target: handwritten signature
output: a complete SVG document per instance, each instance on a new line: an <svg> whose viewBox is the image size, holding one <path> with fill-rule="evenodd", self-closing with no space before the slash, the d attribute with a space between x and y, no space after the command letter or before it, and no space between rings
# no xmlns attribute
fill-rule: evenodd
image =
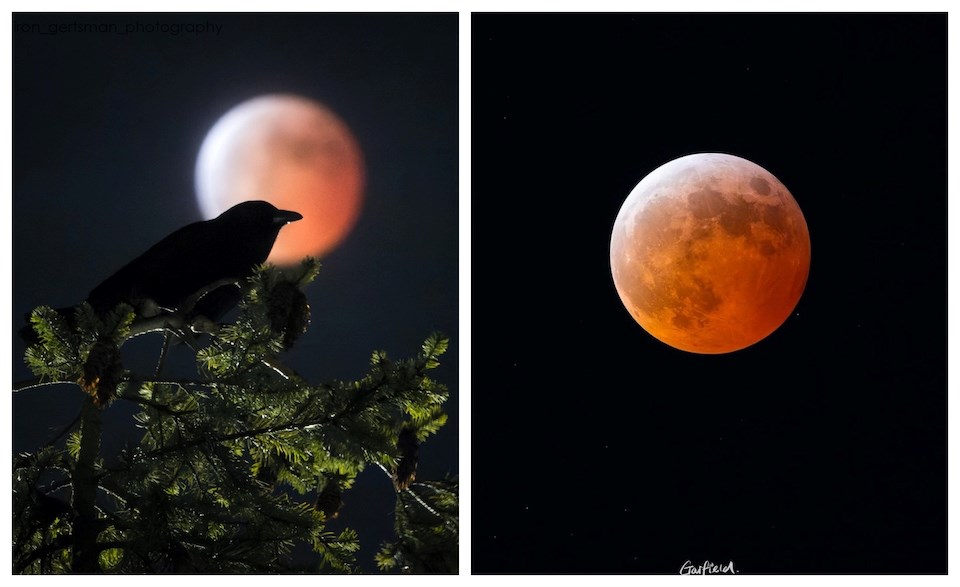
<svg viewBox="0 0 960 587"><path fill-rule="evenodd" d="M729 573L730 574L736 574L737 572L734 568L734 564L732 560L726 564L716 564L709 561L705 561L696 567L690 560L685 561L680 570L680 575L696 575L719 574Z"/></svg>

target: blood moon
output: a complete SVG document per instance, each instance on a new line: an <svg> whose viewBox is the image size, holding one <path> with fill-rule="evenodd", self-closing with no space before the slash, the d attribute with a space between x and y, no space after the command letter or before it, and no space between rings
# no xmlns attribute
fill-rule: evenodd
<svg viewBox="0 0 960 587"><path fill-rule="evenodd" d="M346 124L325 106L309 99L292 95L266 95L241 103L223 115L210 130L201 146L196 165L196 185L199 204L205 217L212 218L239 202L249 200L267 200L279 208L297 211L303 215L303 220L289 225L281 231L269 257L270 262L285 265L296 263L306 255L321 256L336 247L353 228L362 205L363 167L359 146Z"/></svg>
<svg viewBox="0 0 960 587"><path fill-rule="evenodd" d="M650 334L670 346L693 353L716 354L740 350L763 339L779 327L795 308L807 281L810 262L810 241L805 219L795 199L779 180L757 164L733 155L702 152L670 161L644 177L624 201L612 229L610 258L613 280L620 298L635 320Z"/></svg>

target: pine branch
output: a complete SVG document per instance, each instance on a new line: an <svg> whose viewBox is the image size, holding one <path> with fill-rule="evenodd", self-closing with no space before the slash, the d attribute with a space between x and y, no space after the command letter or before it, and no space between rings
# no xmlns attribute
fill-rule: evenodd
<svg viewBox="0 0 960 587"><path fill-rule="evenodd" d="M152 450L149 455L163 455L210 443L214 444L280 432L308 431L313 430L329 425L335 425L338 420L349 414L361 411L366 408L363 401L373 399L379 390L386 386L388 379L384 376L365 394L359 394L354 398L342 409L317 421L296 422L291 420L283 424L258 428L253 428L223 435L207 435L180 443ZM349 433L349 431L341 427L342 431ZM377 401L384 401L380 397Z"/></svg>
<svg viewBox="0 0 960 587"><path fill-rule="evenodd" d="M284 432L308 430L314 429L321 426L321 423L307 425L284 425L270 426L262 428L255 428L218 436L211 435L196 438L177 444L163 447L150 451L149 455L163 455L174 452L178 452L193 447L209 444L217 444L225 442L280 432Z"/></svg>
<svg viewBox="0 0 960 587"><path fill-rule="evenodd" d="M117 398L153 408L161 412L174 416L180 416L188 414L193 414L199 411L195 409L191 410L175 410L164 404L135 395L122 395Z"/></svg>
<svg viewBox="0 0 960 587"><path fill-rule="evenodd" d="M123 382L138 383L149 383L170 385L211 387L223 382L213 380L173 379L166 378L150 377L130 376L121 380ZM78 381L65 380L42 381L40 377L35 377L14 383L12 391L16 393L22 391L46 386L66 384L67 385L79 385Z"/></svg>
<svg viewBox="0 0 960 587"><path fill-rule="evenodd" d="M32 551L24 560L15 562L13 570L13 574L21 574L35 562L55 553L58 551L70 548L71 544L71 536L67 535L61 535L48 544L43 545Z"/></svg>

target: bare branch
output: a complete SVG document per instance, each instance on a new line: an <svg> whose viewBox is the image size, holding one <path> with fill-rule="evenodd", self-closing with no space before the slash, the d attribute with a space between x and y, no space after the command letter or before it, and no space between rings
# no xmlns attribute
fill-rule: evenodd
<svg viewBox="0 0 960 587"><path fill-rule="evenodd" d="M30 379L16 382L13 387L13 392L17 392L34 388L52 385L65 384L69 384L78 385L78 383L74 381L41 381L39 377L35 377Z"/></svg>

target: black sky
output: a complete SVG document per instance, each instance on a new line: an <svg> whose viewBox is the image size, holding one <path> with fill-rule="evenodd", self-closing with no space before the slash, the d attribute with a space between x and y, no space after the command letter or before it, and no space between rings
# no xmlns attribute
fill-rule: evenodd
<svg viewBox="0 0 960 587"><path fill-rule="evenodd" d="M946 15L588 15L473 15L472 20L472 301L472 569L482 573L677 573L684 561L733 562L742 573L943 573L946 569ZM734 354L707 357L673 350L642 331L623 307L613 286L608 263L610 230L623 199L645 175L668 160L702 150L733 153L763 165L788 187L807 217L813 253L809 282L794 315L764 342Z"/></svg>
<svg viewBox="0 0 960 587"><path fill-rule="evenodd" d="M314 318L309 332L288 355L288 362L312 382L363 377L372 351L384 348L394 358L414 356L429 333L437 329L451 336L451 349L435 377L451 388L449 425L421 448L419 477L426 479L458 474L458 58L458 15L168 14L14 15L13 177L14 325L35 305L67 306L81 301L93 286L162 237L185 224L202 219L195 201L193 174L196 156L206 132L232 106L262 93L296 93L325 103L351 127L362 151L367 174L364 208L355 230L339 248L325 257L320 275L307 291ZM363 567L372 568L372 554L392 533L393 488L377 468L364 472L348 494L338 524L356 528L361 534ZM83 395L76 387L65 386L20 393L14 397L14 451L34 449L77 414ZM135 342L128 351L128 366L153 364L158 342ZM134 409L119 402L108 410L107 426L122 427ZM23 342L14 340L14 379L30 377L22 360ZM131 33L81 32L77 24L112 25ZM192 24L211 25L203 34L184 30ZM120 443L117 433L106 442Z"/></svg>

